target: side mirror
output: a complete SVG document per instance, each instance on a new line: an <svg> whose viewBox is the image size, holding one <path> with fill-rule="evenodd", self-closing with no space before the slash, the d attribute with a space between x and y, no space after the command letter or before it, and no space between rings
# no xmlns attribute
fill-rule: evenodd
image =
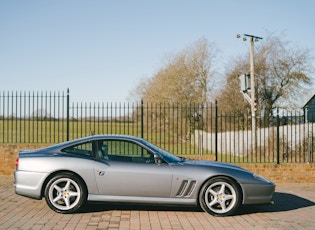
<svg viewBox="0 0 315 230"><path fill-rule="evenodd" d="M154 154L154 158L155 164L160 165L162 163L162 159L160 155L156 154Z"/></svg>

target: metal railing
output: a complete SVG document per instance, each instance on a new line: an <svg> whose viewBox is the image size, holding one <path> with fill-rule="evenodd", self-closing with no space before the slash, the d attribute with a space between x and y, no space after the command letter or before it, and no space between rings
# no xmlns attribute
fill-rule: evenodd
<svg viewBox="0 0 315 230"><path fill-rule="evenodd" d="M257 118L256 142L257 146L253 145L251 122L251 115L246 113L242 114L227 114L220 112L217 103L202 104L183 104L179 103L171 104L138 102L132 103L94 103L70 102L69 90L65 92L0 92L0 144L51 144L95 134L121 134L141 137L177 155L188 155L203 156L220 161L240 163L264 162L277 163L294 162L314 162L314 123L306 122L302 111L291 113L284 111L272 117L263 117ZM310 112L307 119L310 120Z"/></svg>

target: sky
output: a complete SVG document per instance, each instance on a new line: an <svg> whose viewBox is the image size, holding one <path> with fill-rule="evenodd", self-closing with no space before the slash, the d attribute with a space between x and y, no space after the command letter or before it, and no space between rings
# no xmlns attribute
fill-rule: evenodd
<svg viewBox="0 0 315 230"><path fill-rule="evenodd" d="M130 93L143 79L152 77L161 67L163 62L168 55L174 55L183 50L201 38L205 38L219 50L217 64L220 71L234 58L249 52L249 43L236 38L236 34L252 34L263 38L271 33L282 37L293 45L305 49L310 49L315 58L315 13L315 0L215 0L89 0L0 0L0 92L51 91L56 92L70 90L71 102L121 102L130 101Z"/></svg>

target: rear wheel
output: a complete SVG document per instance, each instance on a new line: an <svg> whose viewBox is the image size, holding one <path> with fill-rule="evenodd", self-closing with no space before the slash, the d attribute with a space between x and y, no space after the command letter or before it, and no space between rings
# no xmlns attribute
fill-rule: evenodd
<svg viewBox="0 0 315 230"><path fill-rule="evenodd" d="M216 177L218 178L213 178L206 182L202 188L199 195L199 203L202 209L212 215L217 216L226 216L234 214L237 210L241 204L242 194L241 190L238 185L232 180L228 178L224 177Z"/></svg>
<svg viewBox="0 0 315 230"><path fill-rule="evenodd" d="M75 175L71 173L63 173L55 176L50 179L45 189L45 198L47 203L51 209L59 213L71 213L75 212L85 204L87 196L87 192L84 184L80 178Z"/></svg>

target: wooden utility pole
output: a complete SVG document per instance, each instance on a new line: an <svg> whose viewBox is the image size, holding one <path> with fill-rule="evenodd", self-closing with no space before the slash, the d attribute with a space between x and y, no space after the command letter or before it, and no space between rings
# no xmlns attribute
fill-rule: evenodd
<svg viewBox="0 0 315 230"><path fill-rule="evenodd" d="M255 75L254 66L254 40L253 36L250 36L250 76L251 82L250 80L251 86L251 104L252 130L253 152L254 151L255 155L257 152L257 137L256 118L256 112L257 108L256 95Z"/></svg>
<svg viewBox="0 0 315 230"><path fill-rule="evenodd" d="M244 34L243 40L246 41L248 36L250 39L250 97L246 94L247 92L248 91L242 92L245 97L249 102L251 106L252 136L252 144L254 153L256 154L257 150L257 137L256 116L257 106L256 89L255 78L254 57L254 42L258 41L263 38L252 35ZM242 37L239 35L237 35L237 39L238 38Z"/></svg>

